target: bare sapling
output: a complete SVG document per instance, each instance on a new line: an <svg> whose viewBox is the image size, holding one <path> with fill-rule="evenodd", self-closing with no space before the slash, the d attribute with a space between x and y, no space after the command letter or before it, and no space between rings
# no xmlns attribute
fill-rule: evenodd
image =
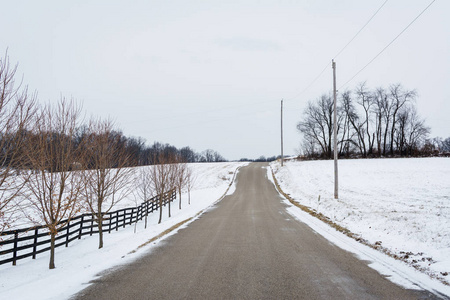
<svg viewBox="0 0 450 300"><path fill-rule="evenodd" d="M15 77L17 66L11 66L9 61L7 53L4 58L0 57L0 232L8 229L13 222L19 209L20 199L19 194L22 190L26 180L17 174L26 166L23 165L25 152L24 147L26 139L26 131L29 126L35 110L36 94L29 95L27 88L15 84Z"/></svg>
<svg viewBox="0 0 450 300"><path fill-rule="evenodd" d="M133 194L135 195L135 199L139 199L141 202L145 202L151 199L155 195L152 189L151 172L150 166L144 166L139 168L134 181L135 183L135 188ZM144 213L145 223L145 228L147 228L148 210L146 209ZM136 204L138 204L137 202L136 200Z"/></svg>
<svg viewBox="0 0 450 300"><path fill-rule="evenodd" d="M161 154L159 155L155 155L153 159L155 165L152 165L150 174L152 186L154 190L156 195L158 195L159 213L159 219L158 224L160 224L162 220L162 214L164 198L164 194L169 191L173 188L173 168L172 164L173 160L170 155L165 155ZM170 216L170 200L168 206L169 218Z"/></svg>
<svg viewBox="0 0 450 300"><path fill-rule="evenodd" d="M186 181L187 163L184 162L181 156L177 156L174 167L174 184L177 190L178 190L179 198L179 209L181 209L182 205L181 201L182 197L182 190L185 186L186 185Z"/></svg>
<svg viewBox="0 0 450 300"><path fill-rule="evenodd" d="M94 219L98 226L99 234L99 249L103 247L103 225L107 213L118 203L130 194L131 190L131 182L133 179L134 168L129 168L130 157L126 150L121 133L113 130L113 125L111 121L94 120L90 122L89 131L83 137L86 153L83 165L87 170L83 172L83 196L86 202L88 210L93 215Z"/></svg>
<svg viewBox="0 0 450 300"><path fill-rule="evenodd" d="M62 98L56 105L47 105L41 108L35 117L35 121L26 144L27 163L32 171L26 173L26 193L24 193L30 203L31 213L27 216L38 224L42 223L48 228L51 240L49 269L55 269L55 239L60 229L66 225L82 208L80 197L82 185L81 171L73 168L82 159L83 153L79 144L74 143L73 136L78 125L81 108L73 101Z"/></svg>
<svg viewBox="0 0 450 300"><path fill-rule="evenodd" d="M191 204L191 200L190 193L192 189L192 188L195 184L196 177L195 176L192 169L188 166L186 166L186 175L185 173L186 179L186 186L188 194L188 202L189 206Z"/></svg>

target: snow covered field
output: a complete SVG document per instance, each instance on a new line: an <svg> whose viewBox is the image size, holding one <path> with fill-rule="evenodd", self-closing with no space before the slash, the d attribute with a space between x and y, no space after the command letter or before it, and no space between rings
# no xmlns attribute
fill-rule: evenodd
<svg viewBox="0 0 450 300"><path fill-rule="evenodd" d="M333 161L304 161L300 162L290 161L283 168L275 161L271 166L282 189L296 201L328 217L334 222L348 229L370 243L404 259L412 266L443 282L450 283L450 158L404 158L400 159L377 159L339 160L339 200L334 200L334 184Z"/></svg>
<svg viewBox="0 0 450 300"><path fill-rule="evenodd" d="M187 193L182 194L182 210L178 209L178 198L172 208L172 217L167 219L167 209L163 210L163 220L162 224L157 224L159 213L149 214L149 226L144 230L144 221L138 222L134 234L134 226L129 226L116 232L104 235L104 248L98 249L98 235L84 237L79 241L75 241L67 248L61 247L56 249L56 269L48 270L49 252L38 255L35 260L30 259L18 260L17 266L5 265L0 265L0 299L65 299L84 288L102 272L119 265L132 261L147 252L161 241L157 240L139 249L137 248L175 225L187 219L194 217L200 212L212 206L227 190L237 168L248 163L202 163L200 164L188 164L193 170L195 181L191 194L191 205L187 205ZM136 206L133 198L120 202L120 206ZM186 226L189 222L178 228ZM232 187L228 193L232 193ZM174 234L177 230L169 234Z"/></svg>

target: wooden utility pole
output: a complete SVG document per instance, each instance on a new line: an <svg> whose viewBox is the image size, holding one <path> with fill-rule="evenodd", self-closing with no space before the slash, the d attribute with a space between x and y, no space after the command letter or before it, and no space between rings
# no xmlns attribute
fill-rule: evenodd
<svg viewBox="0 0 450 300"><path fill-rule="evenodd" d="M281 100L281 165L282 167L284 162L283 149L283 100Z"/></svg>
<svg viewBox="0 0 450 300"><path fill-rule="evenodd" d="M336 64L334 60L332 60L333 76L333 87L334 109L333 124L334 146L334 184L334 198L338 200L338 158L337 137L337 106L336 85Z"/></svg>

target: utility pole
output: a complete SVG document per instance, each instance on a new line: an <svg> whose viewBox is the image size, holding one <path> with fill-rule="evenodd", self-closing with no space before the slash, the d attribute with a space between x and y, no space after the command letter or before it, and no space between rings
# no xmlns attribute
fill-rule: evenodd
<svg viewBox="0 0 450 300"><path fill-rule="evenodd" d="M283 149L283 98L281 101L281 165L282 167L284 162Z"/></svg>
<svg viewBox="0 0 450 300"><path fill-rule="evenodd" d="M333 87L334 109L333 126L334 144L334 194L334 198L338 200L338 159L337 138L337 106L336 85L336 64L334 60L332 60L333 76Z"/></svg>

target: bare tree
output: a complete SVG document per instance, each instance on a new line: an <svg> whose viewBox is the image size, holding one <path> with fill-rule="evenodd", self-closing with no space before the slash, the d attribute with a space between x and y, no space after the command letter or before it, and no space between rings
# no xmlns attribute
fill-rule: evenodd
<svg viewBox="0 0 450 300"><path fill-rule="evenodd" d="M204 156L205 162L214 162L214 151L211 149L207 149L202 152L202 153L203 158Z"/></svg>
<svg viewBox="0 0 450 300"><path fill-rule="evenodd" d="M348 127L349 127L348 131L353 130L352 138L349 137L347 141L355 145L359 149L360 153L363 157L367 157L367 150L365 136L365 121L361 122L361 119L354 104L353 100L350 95L350 93L344 93L342 97L343 104L342 107L343 113L346 115L345 120L349 123ZM356 141L354 140L353 136L356 136Z"/></svg>
<svg viewBox="0 0 450 300"><path fill-rule="evenodd" d="M447 138L441 142L441 143L440 147L442 152L450 152L450 137Z"/></svg>
<svg viewBox="0 0 450 300"><path fill-rule="evenodd" d="M425 143L430 132L430 128L425 125L425 121L422 119L420 119L416 110L415 107L412 106L409 111L408 125L408 135L406 138L407 150L410 156L415 152L419 151L420 146Z"/></svg>
<svg viewBox="0 0 450 300"><path fill-rule="evenodd" d="M160 224L162 220L163 196L167 192L173 188L173 168L172 164L173 160L170 156L159 155L153 159L155 164L151 169L150 175L152 183L153 188L155 192L158 196L159 206L159 219L158 224ZM169 213L169 218L170 216L170 200L168 205Z"/></svg>
<svg viewBox="0 0 450 300"><path fill-rule="evenodd" d="M371 112L375 114L375 123L376 123L375 127L377 146L377 150L378 156L385 155L386 142L386 138L390 117L390 113L388 107L388 96L384 88L379 87L375 90L373 94L373 99L374 105ZM385 116L384 120L387 122L383 122L383 116Z"/></svg>
<svg viewBox="0 0 450 300"><path fill-rule="evenodd" d="M368 89L365 83L360 83L353 93L357 96L353 99L350 91L344 91L341 95L338 110L338 134L339 138L338 145L340 145L339 153L348 155L358 150L361 157L373 155L385 156L387 151L391 156L397 151L402 155L418 153L418 147L424 144L429 132L429 128L425 126L424 121L419 119L413 103L417 95L414 90L406 90L399 84L391 85L387 92L383 87L372 90ZM330 157L330 134L332 127L329 116L333 110L329 109L333 101L328 101L326 96L323 96L315 102L310 102L305 110L303 120L297 124L297 128L303 135L303 152L309 156L313 155L316 148L320 148L324 157ZM426 151L430 152L434 146L428 141Z"/></svg>
<svg viewBox="0 0 450 300"><path fill-rule="evenodd" d="M152 188L151 167L145 166L144 167L140 167L138 172L137 173L135 181L135 188L134 193L137 197L139 199L143 202L147 201L154 196L154 192ZM147 228L147 222L148 214L146 211L145 216L145 228Z"/></svg>
<svg viewBox="0 0 450 300"><path fill-rule="evenodd" d="M304 114L305 119L297 124L297 128L307 140L317 142L323 153L326 157L331 157L331 147L333 124L332 125L333 102L330 96L323 95L315 102L309 102Z"/></svg>
<svg viewBox="0 0 450 300"><path fill-rule="evenodd" d="M177 156L176 161L173 167L174 167L173 173L174 175L174 185L177 189L179 194L179 209L181 209L181 200L182 190L186 183L187 166L186 162L183 161L181 156Z"/></svg>
<svg viewBox="0 0 450 300"><path fill-rule="evenodd" d="M72 170L75 163L81 160L83 153L80 148L75 146L73 136L78 125L81 108L72 101L61 99L56 106L45 105L37 114L33 127L31 140L27 142L26 152L29 165L32 170L26 178L27 196L34 214L27 215L34 221L43 222L50 232L51 241L49 269L55 268L55 238L61 228L65 226L67 222L81 210L82 204L79 200L82 184L80 171Z"/></svg>
<svg viewBox="0 0 450 300"><path fill-rule="evenodd" d="M389 98L391 103L390 106L392 108L391 112L392 116L392 122L390 136L390 154L392 155L394 152L394 136L397 125L397 118L399 113L404 105L416 99L417 94L415 90L408 91L404 89L401 84L394 84L396 85L391 85Z"/></svg>
<svg viewBox="0 0 450 300"><path fill-rule="evenodd" d="M186 165L186 175L185 173L186 179L186 186L188 193L188 203L190 206L191 200L190 202L191 196L190 198L190 193L192 189L195 184L196 178L193 172L192 168Z"/></svg>
<svg viewBox="0 0 450 300"><path fill-rule="evenodd" d="M373 146L375 138L375 133L371 133L370 129L371 117L371 107L374 103L372 94L367 88L365 82L358 84L355 93L357 97L356 102L363 108L364 116L361 124L364 128L365 133L367 138L367 153L365 148L364 152L369 154L369 155L373 153ZM364 141L365 137L363 135L362 138ZM363 141L364 147L366 145Z"/></svg>
<svg viewBox="0 0 450 300"><path fill-rule="evenodd" d="M27 87L21 88L20 84L16 86L15 81L15 77L17 66L11 66L9 60L7 53L4 58L0 57L0 232L9 227L15 216L17 209L17 196L23 187L26 180L16 175L23 166L25 152L23 150L26 138L26 132L35 110L36 94L28 95Z"/></svg>
<svg viewBox="0 0 450 300"><path fill-rule="evenodd" d="M86 155L82 165L87 169L83 174L83 180L84 184L83 195L89 210L93 215L99 231L99 249L103 247L103 223L105 216L116 204L130 194L130 183L133 178L134 168L127 168L130 158L125 148L122 140L122 136L113 130L113 125L111 121L96 120L91 122L90 129L90 133L85 136Z"/></svg>
<svg viewBox="0 0 450 300"><path fill-rule="evenodd" d="M353 151L353 147L357 147L363 155L363 146L361 142L360 143L361 135L360 124L357 124L359 117L354 106L350 91L344 91L341 96L341 110L343 117L343 132L341 140L341 144L343 144L343 151L348 155ZM354 141L355 135L357 138L358 143Z"/></svg>

